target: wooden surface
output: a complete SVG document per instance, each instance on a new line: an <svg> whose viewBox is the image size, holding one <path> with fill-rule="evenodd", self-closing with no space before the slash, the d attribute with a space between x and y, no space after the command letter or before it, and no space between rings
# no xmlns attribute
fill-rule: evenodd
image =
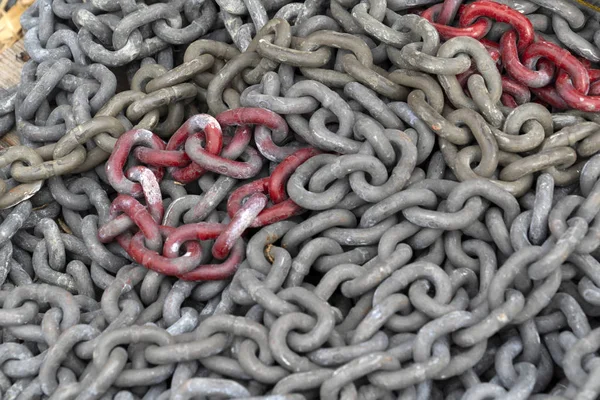
<svg viewBox="0 0 600 400"><path fill-rule="evenodd" d="M7 88L19 83L21 70L24 63L21 59L21 53L24 52L23 41L22 39L0 54L0 88Z"/></svg>

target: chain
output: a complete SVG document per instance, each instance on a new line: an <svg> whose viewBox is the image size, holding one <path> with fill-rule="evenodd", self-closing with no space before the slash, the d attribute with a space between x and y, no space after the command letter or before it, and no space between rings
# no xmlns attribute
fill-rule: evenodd
<svg viewBox="0 0 600 400"><path fill-rule="evenodd" d="M109 133L115 137L133 126L154 130L167 139L183 121L186 106L194 98L207 99L210 113L222 112L230 106L257 106L258 102L249 99L256 90L252 85L247 96L239 72L249 84L261 84L259 77L290 62L306 77L334 88L357 82L392 100L408 101L419 117L434 128L445 124L439 106L434 114L420 99L418 91L408 96L409 88L422 88L412 82L417 71L438 75L442 88L454 107L466 107L480 111L492 126L496 137L505 135L505 118L511 109L496 106L501 97L505 105L516 107L515 96L523 103L531 97L530 90L548 101L548 96L564 105L583 108L566 102L574 92L561 83L569 76L559 74L556 84L558 92L542 87L550 83L556 62L577 78L576 87L587 92L590 71L571 55L558 57L558 48L550 43L538 40L534 44L533 24L526 18L500 5L482 1L456 11L460 28L445 28L437 23L429 24L413 15L393 17L393 26L388 28L376 19L361 5L353 9L353 15L368 35L388 45L387 56L399 69L391 73L375 68L374 57L377 48L370 49L370 38L319 30L319 24L310 30L302 29L304 37L290 37L291 28L285 20L275 19L265 23L242 55L232 46L205 39L194 42L186 51L183 63L168 73L159 64L145 65L131 79L131 88L142 95L126 107L114 105L125 100L122 93L114 99L117 78L102 64L73 63L63 59L54 62L35 58L24 68L23 81L14 95L17 126L24 145L36 147L40 143L58 141L56 145L44 145L37 150L45 162L36 168L19 166L16 181L26 183L72 172L83 172L106 161L115 141L95 127L96 117L119 117L118 106L123 107L124 130L116 127ZM501 13L500 21L507 21L518 29L502 34L499 47L484 41L485 49L478 43L463 37L452 38L440 46L436 27L445 38L464 35L472 21L483 21L485 27L469 36L480 38L492 28L487 19L478 17ZM71 93L71 101L48 114L47 97L56 87ZM357 142L344 144L331 137L332 144L316 146L322 150L358 152ZM289 116L291 128L312 145L318 139L308 137L307 126L295 116ZM337 63L346 73L320 68L334 58L328 46L348 51L337 57ZM163 15L160 7L147 7L131 14L131 21L144 20L144 15ZM399 29L409 29L423 39L421 50L417 50L406 33L400 33ZM494 66L500 54L511 78L500 78ZM346 106L341 119L349 122L340 133L347 137L352 119ZM156 109L169 107L169 116L158 125ZM272 100L269 109L286 114L294 111L278 105L273 109ZM531 70L540 54L545 52L538 71ZM573 181L574 172L559 178L560 183ZM474 175L460 167L459 180ZM464 56L454 57L465 52L477 61L472 66ZM567 157L567 152L553 149L556 158ZM423 16L430 19L437 5L424 12ZM215 68L223 68L219 79L213 79ZM461 88L466 85L473 99L464 95ZM45 18L46 8L40 5L39 18ZM519 63L517 49L523 54L525 65ZM450 151L452 144L467 144L451 140L445 150ZM295 88L284 97L297 97ZM423 152L419 156L420 162L429 156ZM522 36L517 47L515 32ZM78 15L90 11L80 10L71 14ZM328 93L322 86L313 90ZM460 74L457 81L449 73ZM115 32L130 32L124 28ZM254 66L253 72L244 69ZM232 83L237 89L227 88ZM76 147L76 143L89 148ZM225 96L230 104L223 103Z"/></svg>
<svg viewBox="0 0 600 400"><path fill-rule="evenodd" d="M597 21L568 1L527 0L477 1L309 0L304 2L248 0L92 1L39 0L24 14L25 46L32 60L25 64L19 86L0 92L0 133L16 128L20 143L0 150L0 394L8 399L190 399L195 397L270 399L483 399L597 399L600 286L600 183Z"/></svg>

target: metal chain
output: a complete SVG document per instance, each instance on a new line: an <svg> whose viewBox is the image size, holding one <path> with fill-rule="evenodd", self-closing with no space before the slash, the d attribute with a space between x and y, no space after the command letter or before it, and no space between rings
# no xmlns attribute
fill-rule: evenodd
<svg viewBox="0 0 600 400"><path fill-rule="evenodd" d="M175 0L158 2L38 0L22 17L26 47L32 58L24 67L20 85L0 93L0 132L16 127L21 144L0 150L0 394L7 399L189 399L199 397L259 399L594 399L600 396L598 377L600 272L600 128L595 40L597 21L569 2L540 0L462 1L333 0L329 1Z"/></svg>

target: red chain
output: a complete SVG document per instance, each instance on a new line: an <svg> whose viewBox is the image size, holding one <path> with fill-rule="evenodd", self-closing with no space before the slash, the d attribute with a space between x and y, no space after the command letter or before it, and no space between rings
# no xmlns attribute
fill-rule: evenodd
<svg viewBox="0 0 600 400"><path fill-rule="evenodd" d="M531 23L526 16L505 5L486 0L481 0L459 7L457 15L458 22L456 27L446 25L451 19L451 15L459 2L455 0L447 0L442 4L437 4L422 12L421 16L430 21L439 32L442 38L447 39L459 36L467 36L479 39L489 50L494 46L483 38L491 28L492 20L508 24L513 28L503 34L497 48L501 55L501 65L511 78L503 86L506 92L502 99L504 104L513 107L521 103L511 96L517 96L521 99L530 99L521 86L517 89L516 83L529 88L536 97L535 101L560 109L572 108L592 112L600 112L600 86L598 72L589 69L590 62L575 56L566 50L537 36ZM460 77L464 80L474 72L468 71Z"/></svg>
<svg viewBox="0 0 600 400"><path fill-rule="evenodd" d="M481 39L488 33L492 26L492 22L486 18L475 21L471 26L454 27L442 24L436 22L437 15L442 11L442 4L437 4L422 12L421 16L429 21L436 29L442 38L446 40L460 36L468 36L477 39ZM460 6L458 13L460 15L465 6Z"/></svg>
<svg viewBox="0 0 600 400"><path fill-rule="evenodd" d="M321 152L313 148L303 148L295 151L281 162L273 171L270 177L258 179L239 188L230 195L228 205L229 223L200 223L183 225L177 228L162 225L164 206L159 184L167 169L170 177L185 182L197 179L209 170L235 178L251 178L258 173L262 164L261 154L249 146L252 135L251 125L267 127L280 141L288 136L288 126L284 119L269 110L254 108L243 108L224 112L215 118L204 114L193 116L165 143L157 136L147 130L133 130L125 133L118 140L113 153L107 162L106 169L109 182L119 193L111 205L108 221L103 222L98 235L101 242L106 243L116 240L135 262L155 271L187 280L204 280L225 279L233 274L243 258L245 247L242 237L247 228L257 228L287 219L305 211L286 196L285 183L299 165ZM290 152L289 148L278 147L271 136L262 131L260 140L264 147L257 146L265 158ZM214 240L211 255L222 263L208 265L199 242ZM130 154L145 165L135 165L123 171ZM222 127L236 126L234 137L224 137ZM235 161L241 155L245 161ZM269 198L273 205L267 207Z"/></svg>

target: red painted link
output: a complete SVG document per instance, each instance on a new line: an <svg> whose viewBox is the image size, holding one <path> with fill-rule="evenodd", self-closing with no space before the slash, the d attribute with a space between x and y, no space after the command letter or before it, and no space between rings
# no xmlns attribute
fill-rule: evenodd
<svg viewBox="0 0 600 400"><path fill-rule="evenodd" d="M284 160L272 171L268 186L268 191L269 197L273 203L277 204L282 202L287 199L287 195L285 191L285 186L289 178L299 166L309 159L321 153L322 152L315 148L305 148L297 151Z"/></svg>
<svg viewBox="0 0 600 400"><path fill-rule="evenodd" d="M285 190L286 183L297 167L310 158L321 153L320 151L314 148L305 148L297 151L288 157L277 166L272 172L271 177L260 179L245 185L239 188L230 195L227 205L228 214L232 217L238 213L242 207L242 201L247 197L259 193L268 193L270 198L274 205L263 210L254 220L250 226L253 227L260 227L290 218L303 212L304 210L290 199L288 199Z"/></svg>
<svg viewBox="0 0 600 400"><path fill-rule="evenodd" d="M567 104L569 106L576 109L588 112L600 112L600 96L594 95L586 95L590 90L588 84L588 90L584 93L583 93L575 88L569 75L565 70L561 70L556 81L556 89L559 94Z"/></svg>
<svg viewBox="0 0 600 400"><path fill-rule="evenodd" d="M276 222L284 220L305 211L290 199L287 199L263 210L254 220L250 227L260 227L272 224ZM265 193L268 191L269 177L253 181L235 190L230 196L227 203L227 208L228 214L232 217L241 209L243 199L251 195L258 193Z"/></svg>
<svg viewBox="0 0 600 400"><path fill-rule="evenodd" d="M281 143L287 139L289 134L288 126L285 120L279 115L267 109L245 107L226 111L216 116L217 119L222 126L257 125L254 131L254 137L257 149L266 158L272 161L280 161L296 150L298 148L292 147L280 147L276 143ZM259 127L268 128L271 132L265 129L260 129Z"/></svg>
<svg viewBox="0 0 600 400"><path fill-rule="evenodd" d="M503 4L493 2L485 0L481 0L467 5L460 11L459 26L464 27L474 24L479 17L487 17L499 22L506 23L510 25L517 31L519 39L517 46L520 52L524 50L534 42L535 34L533 26L527 17L515 10Z"/></svg>
<svg viewBox="0 0 600 400"><path fill-rule="evenodd" d="M521 83L533 88L540 88L549 84L553 79L555 72L555 68L553 64L547 61L541 60L538 64L539 70L534 70L523 65L520 60L517 48L516 37L517 35L514 29L503 34L500 41L500 47L503 66L512 78Z"/></svg>
<svg viewBox="0 0 600 400"><path fill-rule="evenodd" d="M212 154L203 148L201 138L195 134L185 142L185 150L189 157L204 169L237 179L247 179L256 176L260 171L263 164L261 156L256 150L251 147L247 147L241 157L245 161L234 161L221 156Z"/></svg>
<svg viewBox="0 0 600 400"><path fill-rule="evenodd" d="M530 102L531 100L531 93L528 87L506 76L502 76L502 83L503 93L501 99L504 105L515 108L519 105Z"/></svg>
<svg viewBox="0 0 600 400"><path fill-rule="evenodd" d="M183 225L171 231L163 246L163 254L167 257L172 258L177 257L183 244L190 241L196 241L211 240L215 239L226 229L227 225L218 223L213 223L201 222L199 223Z"/></svg>
<svg viewBox="0 0 600 400"><path fill-rule="evenodd" d="M443 25L447 25L451 24L455 17L457 12L463 1L464 0L444 0L441 7L439 14L436 19L436 22Z"/></svg>
<svg viewBox="0 0 600 400"><path fill-rule="evenodd" d="M163 173L163 168L175 165L185 167L172 169L181 171L189 167L198 159L200 168L242 179L253 176L259 172L262 165L262 159L257 151L248 146L252 135L248 125L259 125L271 129L272 133L267 133L270 139L278 135L285 139L289 131L284 119L267 110L247 108L224 113L220 117L224 126L240 124L232 138L223 137L219 121L209 116L202 115L190 118L177 132L167 145L149 131L133 130L124 135L107 167L107 174L111 175L110 181L127 188L140 188L134 193L145 195L146 205L127 194L120 194L111 205L108 222L99 228L99 239L104 243L116 240L134 261L154 271L188 280L225 279L233 274L243 259L246 246L241 236L247 228L265 226L305 211L286 196L284 185L295 169L305 161L320 152L312 148L299 149L283 160L273 171L273 177L260 179L243 186L231 194L228 205L233 220L228 224L209 224L205 223L186 225L176 229L159 225L163 218L164 208L158 177L148 167L135 166L122 173L128 156L132 151L139 160L154 164L155 169ZM220 264L202 264L202 252L199 240L214 240L212 255L217 259L226 259ZM267 209L267 192L272 194L275 204ZM210 144L219 154L212 154L204 148L206 138L206 147ZM133 234L128 231L136 226L139 230ZM241 156L246 162L232 161ZM190 136L190 129L201 130ZM183 245L186 254L179 255ZM248 197L247 201L242 206L242 201ZM133 147L143 145L150 148ZM186 151L178 150L182 145Z"/></svg>
<svg viewBox="0 0 600 400"><path fill-rule="evenodd" d="M226 229L226 225L222 224L208 223L199 223L195 224L190 224L174 229L168 237L163 248L164 254L168 257L176 257L184 243L195 240L208 240L217 238ZM176 274L180 279L192 281L203 280L220 280L228 278L235 273L245 254L245 246L243 240L237 240L234 245L228 259L220 264L197 265L194 270L181 274Z"/></svg>
<svg viewBox="0 0 600 400"><path fill-rule="evenodd" d="M510 108L514 108L518 107L519 104L516 101L511 95L507 94L502 94L501 97L501 101L503 105Z"/></svg>
<svg viewBox="0 0 600 400"><path fill-rule="evenodd" d="M564 110L569 108L568 104L565 101L558 92L554 86L548 86L543 88L531 88L532 93L534 93L538 98L536 102L543 104L547 104L558 110Z"/></svg>
<svg viewBox="0 0 600 400"><path fill-rule="evenodd" d="M232 159L236 158L241 154L242 154L252 139L251 129L247 126L241 126L236 129L234 136L232 138L226 137L224 139L225 147L221 152L220 156L226 159ZM195 172L191 175L186 174L185 170L177 170L173 178L182 183L189 183L188 180L194 181L196 178ZM198 178L206 172L206 169L199 166L197 167L201 169L202 173ZM182 152L189 161L188 155ZM196 165L198 164L194 163L192 164Z"/></svg>
<svg viewBox="0 0 600 400"><path fill-rule="evenodd" d="M260 125L265 126L272 130L274 135L281 140L285 139L289 132L288 126L285 120L278 114L266 109L247 107L243 107L222 112L216 116L216 119L222 127L230 126L251 125Z"/></svg>
<svg viewBox="0 0 600 400"><path fill-rule="evenodd" d="M583 94L587 94L589 90L590 78L586 67L575 57L568 51L559 47L551 42L541 41L533 44L526 49L522 56L523 64L527 67L534 68L538 60L543 57L553 62L557 68L564 69L570 76L573 81L575 88ZM529 84L526 81L521 83Z"/></svg>
<svg viewBox="0 0 600 400"><path fill-rule="evenodd" d="M205 114L199 114L188 119L174 134L170 139L166 146L166 150L156 150L145 148L136 148L134 154L139 161L149 165L174 168L170 172L174 179L182 183L188 183L201 177L206 171L191 160L183 150L178 150L183 146L190 135L199 134L206 142L206 149L214 154L218 154L222 151L223 139L221 128L216 119L209 115Z"/></svg>
<svg viewBox="0 0 600 400"><path fill-rule="evenodd" d="M588 69L588 73L590 77L590 89L588 94L593 96L597 96L600 95L600 70L594 69Z"/></svg>
<svg viewBox="0 0 600 400"><path fill-rule="evenodd" d="M136 262L151 270L167 275L174 276L178 276L192 271L200 265L202 258L202 251L199 242L192 242L186 243L184 247L185 253L180 256L178 252L169 257L162 256L157 252L147 248L144 243L144 234L140 231L132 237L122 235L117 238L120 244ZM176 229L171 227L159 226L161 238L169 239Z"/></svg>
<svg viewBox="0 0 600 400"><path fill-rule="evenodd" d="M190 165L191 161L187 155L182 151L160 150L156 150L144 147L139 147L134 150L134 155L140 162L157 167L175 167L182 168Z"/></svg>
<svg viewBox="0 0 600 400"><path fill-rule="evenodd" d="M232 138L226 137L225 140L226 146L222 152L221 157L228 159L235 159L241 155L248 146L252 138L252 129L248 126L239 126L236 130Z"/></svg>
<svg viewBox="0 0 600 400"><path fill-rule="evenodd" d="M130 254L134 261L152 270L166 275L175 276L181 279L193 281L202 280L219 280L228 278L235 273L245 254L245 246L243 240L237 240L233 246L228 259L220 264L201 264L202 256L201 245L194 240L208 240L217 238L225 229L227 225L221 224L202 223L198 224L185 225L179 228L163 226L158 226L161 237L166 239L163 249L164 256L146 247L144 233L141 231L132 236L128 234L118 236L116 241ZM182 246L185 250L185 254L179 256Z"/></svg>
<svg viewBox="0 0 600 400"><path fill-rule="evenodd" d="M140 230L140 231L152 248L157 250L162 247L162 238L160 233L159 226L145 206L131 196L127 195L120 195L112 202L110 210L110 220L114 219L121 213L126 214ZM116 237L120 236L123 232L118 232L113 229L113 225L109 223L99 228L98 235L100 242L107 243L113 241Z"/></svg>
<svg viewBox="0 0 600 400"><path fill-rule="evenodd" d="M255 219L267 205L267 197L259 193L255 193L250 197L234 215L225 229L217 238L212 248L212 255L216 258L221 260L226 258L236 241L240 239L245 230L251 226Z"/></svg>
<svg viewBox="0 0 600 400"><path fill-rule="evenodd" d="M131 150L137 145L142 145L157 150L164 150L165 144L158 136L147 130L141 129L134 129L123 134L117 141L113 151L106 164L106 173L108 180L111 185L117 192L130 195L134 197L139 197L143 195L142 186L138 183L133 182L125 177L123 169L126 163ZM149 167L155 175L159 182L165 173L163 168Z"/></svg>
<svg viewBox="0 0 600 400"><path fill-rule="evenodd" d="M178 278L183 280L192 281L223 280L229 278L235 273L245 257L245 244L243 240L238 240L235 244L228 258L222 264L211 264L201 265L189 272L181 275L177 275Z"/></svg>
<svg viewBox="0 0 600 400"><path fill-rule="evenodd" d="M237 158L246 148L252 137L250 128L247 126L242 126L237 128L234 136L226 146L221 155L222 157L232 159ZM206 205L203 203L199 203L190 210L191 216L192 214L191 220L198 219L200 215L204 214Z"/></svg>
<svg viewBox="0 0 600 400"><path fill-rule="evenodd" d="M141 184L146 204L150 214L156 223L161 223L164 213L164 206L159 183L154 174L149 168L141 166L133 166L127 172L128 178ZM114 238L136 226L135 222L125 213L117 216L111 219L101 227L102 231Z"/></svg>
<svg viewBox="0 0 600 400"><path fill-rule="evenodd" d="M141 166L134 166L127 171L127 177L132 180L139 182L142 186L143 192L147 207L154 220L158 223L162 221L164 213L164 206L160 186L158 181L155 176L149 168Z"/></svg>
<svg viewBox="0 0 600 400"><path fill-rule="evenodd" d="M184 147L186 141L193 135L202 138L205 142L206 151L213 154L220 154L223 144L223 136L221 126L215 118L207 114L198 114L188 119L175 133L170 139L166 146L166 150L174 151L179 150ZM206 170L190 160L188 165L184 167L174 168L169 171L172 177L176 180L182 183L188 183L198 179L206 172Z"/></svg>
<svg viewBox="0 0 600 400"><path fill-rule="evenodd" d="M479 40L481 44L483 44L486 49L492 58L496 61L500 60L501 56L500 51L500 45L497 43L490 40L484 38Z"/></svg>
<svg viewBox="0 0 600 400"><path fill-rule="evenodd" d="M590 80L590 82L594 82L595 83L600 80L600 69L589 69L588 67L588 73Z"/></svg>
<svg viewBox="0 0 600 400"><path fill-rule="evenodd" d="M456 27L449 26L436 22L437 15L441 12L442 4L435 4L421 13L420 16L426 19L436 28L442 38L446 40L460 36L466 36L481 40L490 30L493 22L486 18L483 18L476 21L470 26ZM458 14L460 15L465 6L460 6Z"/></svg>

